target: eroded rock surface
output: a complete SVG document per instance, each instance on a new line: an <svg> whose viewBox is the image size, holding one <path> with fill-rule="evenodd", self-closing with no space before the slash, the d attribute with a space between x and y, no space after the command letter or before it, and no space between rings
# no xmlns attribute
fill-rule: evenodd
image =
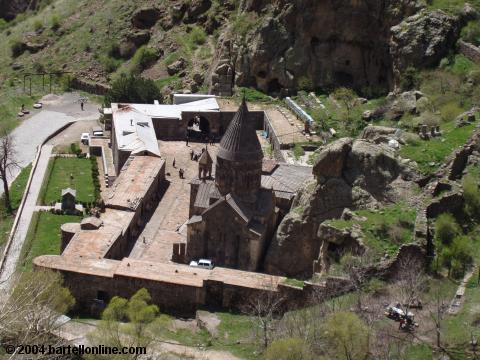
<svg viewBox="0 0 480 360"><path fill-rule="evenodd" d="M378 208L382 201L389 197L389 192L395 192L389 185L393 182L403 182L401 176L405 170L397 161L393 150L383 145L378 145L365 140L356 140L346 138L340 139L324 148L320 154L313 170L316 180L306 185L295 201L292 210L282 221L266 255L265 268L267 272L289 276L310 277L313 272L313 262L318 259L322 240L318 235L318 230L321 223L327 219L340 218L345 209Z"/></svg>

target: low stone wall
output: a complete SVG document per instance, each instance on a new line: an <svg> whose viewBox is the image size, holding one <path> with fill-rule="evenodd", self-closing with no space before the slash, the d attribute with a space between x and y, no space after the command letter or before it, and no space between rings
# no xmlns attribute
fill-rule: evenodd
<svg viewBox="0 0 480 360"><path fill-rule="evenodd" d="M480 63L480 48L470 43L465 42L461 40L457 42L459 52L475 63Z"/></svg>
<svg viewBox="0 0 480 360"><path fill-rule="evenodd" d="M73 78L71 82L71 87L75 89L98 95L104 95L107 93L110 88L108 85L103 84L99 83L95 83L84 79L78 78Z"/></svg>

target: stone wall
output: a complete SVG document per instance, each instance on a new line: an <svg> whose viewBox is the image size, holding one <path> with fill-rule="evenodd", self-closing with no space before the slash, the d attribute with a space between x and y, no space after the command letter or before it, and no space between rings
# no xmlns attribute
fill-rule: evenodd
<svg viewBox="0 0 480 360"><path fill-rule="evenodd" d="M108 91L110 88L109 86L104 84L92 82L84 79L78 78L73 78L71 82L71 87L74 89L81 90L90 93L98 95L105 95Z"/></svg>
<svg viewBox="0 0 480 360"><path fill-rule="evenodd" d="M475 63L480 63L480 48L472 44L463 41L463 40L459 40L457 44L459 52Z"/></svg>

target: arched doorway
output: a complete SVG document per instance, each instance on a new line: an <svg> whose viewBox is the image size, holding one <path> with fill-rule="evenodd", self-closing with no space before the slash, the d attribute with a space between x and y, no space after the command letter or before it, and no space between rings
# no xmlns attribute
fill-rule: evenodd
<svg viewBox="0 0 480 360"><path fill-rule="evenodd" d="M188 123L187 129L189 138L194 139L204 139L209 137L210 135L210 124L207 118L197 115L195 117L191 119Z"/></svg>

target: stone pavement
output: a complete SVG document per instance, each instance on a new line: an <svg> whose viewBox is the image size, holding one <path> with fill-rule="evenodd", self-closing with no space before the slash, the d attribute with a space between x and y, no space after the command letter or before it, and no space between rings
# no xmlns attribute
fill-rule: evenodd
<svg viewBox="0 0 480 360"><path fill-rule="evenodd" d="M157 259L162 262L167 262L171 259L172 249L172 243L182 241L181 235L175 236L178 230L188 219L190 195L190 182L198 173L198 162L190 160L190 151L193 149L196 153L200 153L205 144L201 143L190 143L189 147L182 141L159 141L159 146L162 158L166 159L166 179L169 183L168 189L163 196L151 218L140 235L129 257L140 259ZM208 151L214 159L218 150L218 144L208 146ZM180 179L177 171L181 168L185 170L184 179ZM173 169L173 159L175 159L176 167ZM142 241L145 237L145 243Z"/></svg>
<svg viewBox="0 0 480 360"><path fill-rule="evenodd" d="M0 291L7 291L10 289L11 283L23 245L34 210L35 211L37 201L53 147L52 145L44 145L41 151L31 185L25 201L24 207L19 220L17 228L6 256L4 265L0 275Z"/></svg>

